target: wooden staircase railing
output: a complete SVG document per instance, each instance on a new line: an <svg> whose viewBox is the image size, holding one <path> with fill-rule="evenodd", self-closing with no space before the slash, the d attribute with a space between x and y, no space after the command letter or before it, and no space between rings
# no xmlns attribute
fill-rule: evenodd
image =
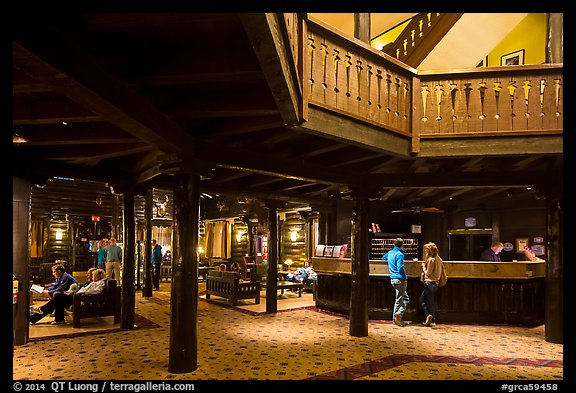
<svg viewBox="0 0 576 393"><path fill-rule="evenodd" d="M413 67L417 67L461 17L463 13L422 13L413 17L394 42L385 46L382 51Z"/></svg>

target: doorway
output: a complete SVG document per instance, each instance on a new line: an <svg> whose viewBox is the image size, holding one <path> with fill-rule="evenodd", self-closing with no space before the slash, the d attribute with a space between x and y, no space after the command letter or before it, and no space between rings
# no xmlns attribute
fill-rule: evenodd
<svg viewBox="0 0 576 393"><path fill-rule="evenodd" d="M480 255L485 248L489 248L492 242L492 228L486 229L456 229L448 231L449 237L449 261L465 261L480 260Z"/></svg>

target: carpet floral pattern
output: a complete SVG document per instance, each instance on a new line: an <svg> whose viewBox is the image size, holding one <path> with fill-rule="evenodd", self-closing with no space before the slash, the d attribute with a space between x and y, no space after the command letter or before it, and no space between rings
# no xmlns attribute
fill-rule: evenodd
<svg viewBox="0 0 576 393"><path fill-rule="evenodd" d="M352 337L349 333L349 321L345 316L320 311L310 305L311 293L293 301L294 307L274 313L265 313L265 303L256 306L247 302L236 307L226 306L216 300L205 301L201 296L198 303L198 368L191 373L175 374L168 372L170 329L170 283L162 283L160 291L154 292L152 298L143 298L140 292L136 294L136 313L140 319L141 327L133 330L109 329L81 335L62 335L57 340L35 339L14 349L13 380L294 380L503 380L549 380L561 382L563 378L563 345L544 341L544 327L479 326L439 324L433 328L422 327L417 321L403 328L395 326L388 321L369 321L368 337ZM50 327L55 330L73 328L61 325ZM291 299L279 297L278 305Z"/></svg>

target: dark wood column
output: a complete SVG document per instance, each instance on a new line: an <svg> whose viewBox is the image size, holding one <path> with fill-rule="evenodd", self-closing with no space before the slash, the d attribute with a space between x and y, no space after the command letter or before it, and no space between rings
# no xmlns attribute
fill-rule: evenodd
<svg viewBox="0 0 576 393"><path fill-rule="evenodd" d="M13 274L19 282L18 289L18 303L13 306L13 345L23 345L27 343L29 337L28 322L29 308L30 302L28 260L29 252L29 221L31 186L31 181L27 178L17 176L13 176L13 236L12 238L13 250L12 256L13 260Z"/></svg>
<svg viewBox="0 0 576 393"><path fill-rule="evenodd" d="M198 301L198 257L197 250L198 246L200 194L199 189L199 175L193 174L176 174L174 182L174 214L173 225L174 231L172 257L171 313L169 363L168 370L172 373L184 373L191 372L197 369L197 354L198 350L197 335Z"/></svg>
<svg viewBox="0 0 576 393"><path fill-rule="evenodd" d="M135 236L135 217L134 194L132 190L127 188L124 193L124 251L122 267L122 280L120 326L123 329L133 329L135 320Z"/></svg>
<svg viewBox="0 0 576 393"><path fill-rule="evenodd" d="M370 44L370 34L371 36L370 27L371 17L370 13L354 13L354 37L360 40L365 43Z"/></svg>
<svg viewBox="0 0 576 393"><path fill-rule="evenodd" d="M278 208L284 206L286 203L275 201L265 201L265 205L268 209L268 267L266 285L266 313L277 313L277 284L278 266L279 244L279 236L278 213Z"/></svg>
<svg viewBox="0 0 576 393"><path fill-rule="evenodd" d="M563 223L562 196L550 196L546 198L547 222L547 239L546 272L545 318L545 340L549 342L558 343L563 343Z"/></svg>
<svg viewBox="0 0 576 393"><path fill-rule="evenodd" d="M369 200L366 194L357 192L354 196L354 204L351 222L352 226L351 237L351 286L350 309L349 317L350 321L350 335L357 337L364 337L368 335L368 303L369 281L368 215L369 207Z"/></svg>
<svg viewBox="0 0 576 393"><path fill-rule="evenodd" d="M546 49L546 63L563 63L563 13L549 13L547 16L547 26Z"/></svg>
<svg viewBox="0 0 576 393"><path fill-rule="evenodd" d="M145 203L145 228L146 226L145 235L144 256L143 260L144 266L143 272L144 276L143 279L142 296L147 297L152 297L152 264L151 262L152 248L151 244L152 240L152 223L153 201L153 189L148 189L146 194Z"/></svg>

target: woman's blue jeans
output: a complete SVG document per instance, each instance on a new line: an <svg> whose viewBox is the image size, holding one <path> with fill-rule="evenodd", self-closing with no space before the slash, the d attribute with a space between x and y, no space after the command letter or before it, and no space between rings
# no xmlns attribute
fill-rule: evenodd
<svg viewBox="0 0 576 393"><path fill-rule="evenodd" d="M426 317L429 313L433 318L433 322L437 321L436 320L436 312L435 293L439 290L439 285L438 281L423 281L423 290L419 298L420 305Z"/></svg>

